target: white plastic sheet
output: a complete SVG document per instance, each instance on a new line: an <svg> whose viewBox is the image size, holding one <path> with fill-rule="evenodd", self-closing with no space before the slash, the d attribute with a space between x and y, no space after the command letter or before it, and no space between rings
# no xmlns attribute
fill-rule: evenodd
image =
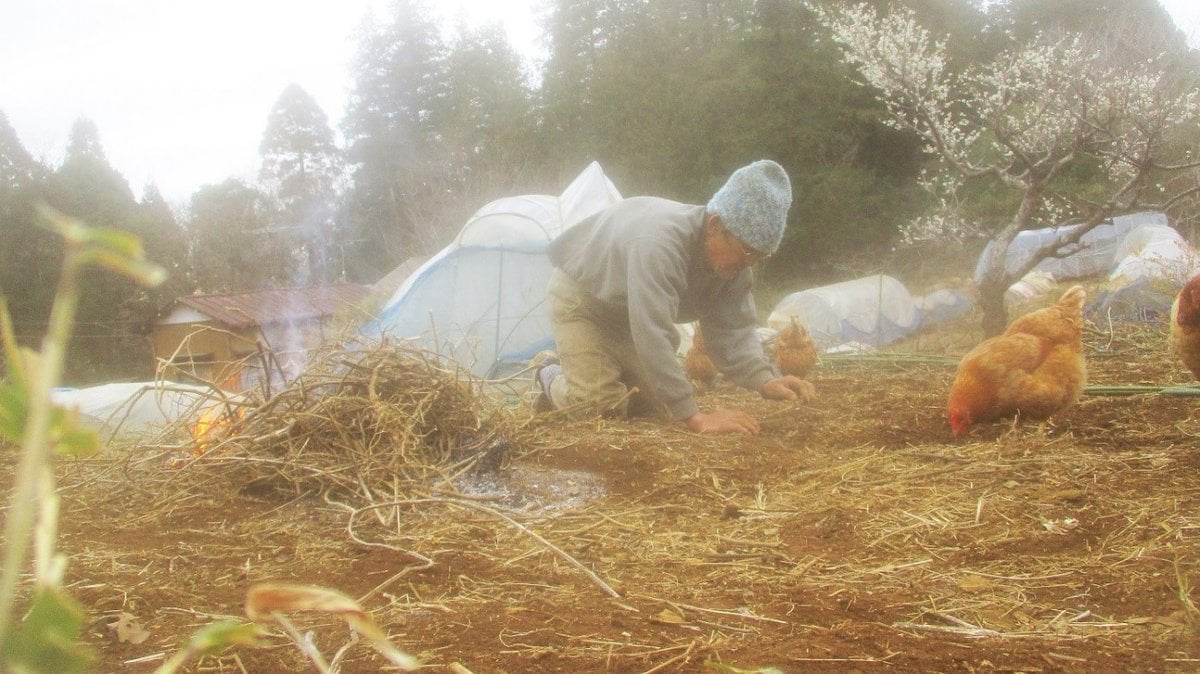
<svg viewBox="0 0 1200 674"><path fill-rule="evenodd" d="M1131 231L1115 250L1110 272L1091 311L1096 318L1134 320L1157 322L1165 318L1176 295L1188 280L1200 272L1200 255L1172 228L1161 225L1148 225Z"/></svg>
<svg viewBox="0 0 1200 674"><path fill-rule="evenodd" d="M163 381L110 383L90 387L56 389L51 396L53 402L61 407L77 411L82 425L98 432L103 441L138 436L154 436L173 429L190 432L195 421L212 408L222 404L222 393L209 387Z"/></svg>
<svg viewBox="0 0 1200 674"><path fill-rule="evenodd" d="M900 339L919 327L920 317L913 298L905 286L894 277L883 275L874 275L840 283L804 290L788 295L777 304L768 318L768 326L777 330L782 329L794 315L806 327L818 348L824 350L850 341L877 347Z"/></svg>
<svg viewBox="0 0 1200 674"><path fill-rule="evenodd" d="M1066 257L1042 259L1033 269L1048 273L1058 280L1063 281L1105 274L1110 267L1116 248L1129 232L1146 225L1168 225L1166 215L1162 213L1147 212L1114 217L1110 224L1103 224L1086 233ZM1007 270L1013 272L1030 259L1037 249L1065 233L1069 232L1077 226L1065 226L1023 231L1013 240L1008 249L1005 264ZM973 275L977 282L982 278L985 260L992 247L990 242L979 258Z"/></svg>

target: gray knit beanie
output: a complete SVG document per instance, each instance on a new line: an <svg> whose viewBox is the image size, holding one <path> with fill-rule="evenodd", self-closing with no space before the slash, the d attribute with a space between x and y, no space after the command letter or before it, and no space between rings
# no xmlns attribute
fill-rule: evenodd
<svg viewBox="0 0 1200 674"><path fill-rule="evenodd" d="M719 216L726 229L746 245L763 254L770 255L776 251L782 238L792 197L790 182L787 173L778 163L770 160L759 160L734 172L707 204L707 212Z"/></svg>

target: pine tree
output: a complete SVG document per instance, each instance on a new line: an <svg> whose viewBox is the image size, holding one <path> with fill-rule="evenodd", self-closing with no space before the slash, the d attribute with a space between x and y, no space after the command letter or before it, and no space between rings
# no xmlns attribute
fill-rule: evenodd
<svg viewBox="0 0 1200 674"><path fill-rule="evenodd" d="M179 296L190 293L195 285L188 263L188 242L185 233L176 216L156 185L152 183L146 185L136 211L136 217L131 227L143 241L147 258L167 270L168 276L166 281L148 292L147 297L159 309Z"/></svg>
<svg viewBox="0 0 1200 674"><path fill-rule="evenodd" d="M430 175L441 176L437 181L431 179L423 193L413 195L421 211L415 211L418 222L433 225L420 228L419 237L431 241L444 241L480 206L494 199L516 193L530 177L523 170L533 163L536 152L532 95L518 54L507 41L501 25L497 23L475 28L460 24L444 60L440 85L426 124L435 138Z"/></svg>
<svg viewBox="0 0 1200 674"><path fill-rule="evenodd" d="M431 250L436 243L422 240L418 229L422 224L413 213L414 198L440 179L430 165L436 159L435 139L426 123L438 92L445 47L426 7L418 0L398 0L390 5L393 15L389 24L380 27L369 21L361 28L355 66L355 81L343 126L354 187L345 205L351 257L357 261L356 280L375 280L402 259Z"/></svg>
<svg viewBox="0 0 1200 674"><path fill-rule="evenodd" d="M145 340L139 334L155 310L141 286L128 279L97 270L88 270L76 319L80 327L73 340L68 364L70 373L78 380L90 381L149 376L153 371L153 361ZM72 125L63 162L48 178L47 201L52 207L91 226L112 228L137 234L138 205L126 180L108 163L97 126L89 119L81 117Z"/></svg>
<svg viewBox="0 0 1200 674"><path fill-rule="evenodd" d="M340 256L331 254L331 248L340 245L334 226L336 187L342 178L343 161L327 117L314 98L294 82L286 87L272 109L260 146L262 164L259 173L260 183L274 199L276 212L272 214L270 229L276 244L294 252L297 264L294 281L302 285L328 282L340 277Z"/></svg>
<svg viewBox="0 0 1200 674"><path fill-rule="evenodd" d="M20 141L6 114L0 111L0 188L13 188L26 187L45 179L46 168L34 159Z"/></svg>
<svg viewBox="0 0 1200 674"><path fill-rule="evenodd" d="M232 177L217 185L206 185L195 192L190 201L187 228L192 242L190 262L199 290L209 293L257 290L275 286L290 285L291 260L289 252L265 243L262 237L269 232L269 195Z"/></svg>
<svg viewBox="0 0 1200 674"><path fill-rule="evenodd" d="M54 289L61 247L50 233L37 225L36 203L45 199L45 183L48 169L34 159L22 144L4 112L0 112L0 295L5 296L20 341L36 345L46 322Z"/></svg>

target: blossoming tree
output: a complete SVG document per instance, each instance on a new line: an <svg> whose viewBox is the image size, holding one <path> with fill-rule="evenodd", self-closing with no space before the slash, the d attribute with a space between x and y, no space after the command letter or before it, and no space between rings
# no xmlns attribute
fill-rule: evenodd
<svg viewBox="0 0 1200 674"><path fill-rule="evenodd" d="M954 73L947 67L946 42L934 40L908 9L897 9L883 16L865 4L811 7L842 49L843 61L853 66L887 109L889 125L916 133L937 164L925 174L923 184L936 198L937 207L924 217L908 225L902 236L909 242L990 234L992 242L976 288L986 336L1000 333L1008 323L1003 293L1046 257L1066 255L1078 248L1081 236L1116 215L1143 209L1162 209L1197 194L1196 179L1172 189L1163 186L1170 175L1197 169L1189 155L1178 153L1179 132L1187 123L1194 143L1200 98L1193 82L1185 82L1160 60L1122 61L1112 58L1112 50L1091 46L1082 36L1013 47L988 62ZM986 181L988 190L1007 192L1014 207L1005 224L992 232L964 213L964 186L974 181ZM1021 230L1061 223L1074 223L1017 268L1005 268L1008 247Z"/></svg>

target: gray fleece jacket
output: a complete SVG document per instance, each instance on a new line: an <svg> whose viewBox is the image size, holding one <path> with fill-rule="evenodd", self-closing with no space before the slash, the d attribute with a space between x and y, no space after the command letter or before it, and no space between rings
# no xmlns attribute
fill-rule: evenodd
<svg viewBox="0 0 1200 674"><path fill-rule="evenodd" d="M721 372L737 384L756 391L776 373L765 357L756 332L757 314L751 291L752 273L748 268L731 280L720 279L707 264L704 242L705 207L680 203L656 197L633 197L622 201L573 226L549 244L550 261L597 299L627 317L637 354L654 387L654 392L676 419L684 419L698 413L692 387L676 355L680 339L674 324L700 320L707 350Z"/></svg>

